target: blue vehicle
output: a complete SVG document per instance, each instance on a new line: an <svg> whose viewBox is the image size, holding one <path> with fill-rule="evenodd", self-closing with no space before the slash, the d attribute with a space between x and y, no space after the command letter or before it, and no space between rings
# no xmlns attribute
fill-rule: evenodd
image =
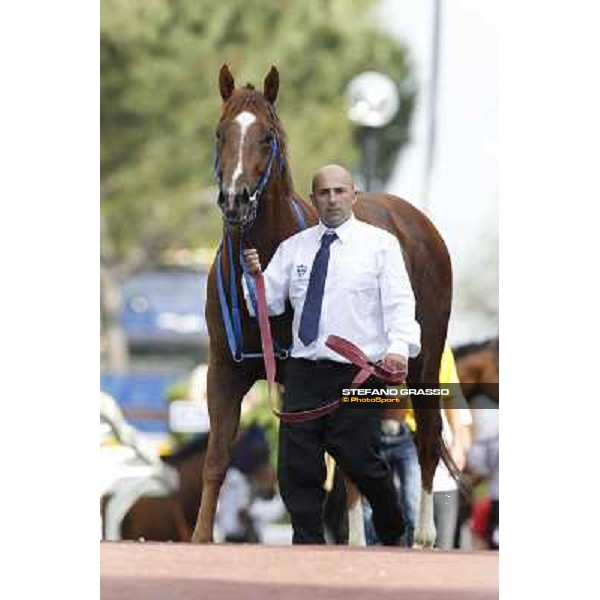
<svg viewBox="0 0 600 600"><path fill-rule="evenodd" d="M123 288L123 306L121 320L130 348L135 349L152 349L157 351L168 348L205 348L208 343L208 334L204 315L205 311L207 276L207 271L178 268L170 268L138 273L127 280Z"/></svg>
<svg viewBox="0 0 600 600"><path fill-rule="evenodd" d="M101 389L115 398L129 422L141 431L148 434L168 434L168 393L172 385L184 381L191 370L201 362L205 361L208 348L208 335L205 318L206 291L208 274L206 269L198 269L170 267L137 273L129 278L123 286L123 305L120 317L130 352L130 365L128 373L113 373L106 371L101 372Z"/></svg>
<svg viewBox="0 0 600 600"><path fill-rule="evenodd" d="M155 434L167 434L169 430L168 425L168 404L167 397L169 388L180 380L186 375L185 371L171 370L167 372L152 371L148 372L133 372L125 374L116 374L102 373L100 380L101 390L115 398L128 422L141 432Z"/></svg>

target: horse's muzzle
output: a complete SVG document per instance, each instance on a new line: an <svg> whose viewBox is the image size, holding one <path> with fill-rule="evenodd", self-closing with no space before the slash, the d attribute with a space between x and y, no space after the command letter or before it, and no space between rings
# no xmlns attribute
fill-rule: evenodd
<svg viewBox="0 0 600 600"><path fill-rule="evenodd" d="M226 225L231 228L245 228L253 222L256 216L256 203L252 201L248 190L244 187L241 192L233 194L225 193L220 189L219 194L218 203L222 213L222 217Z"/></svg>

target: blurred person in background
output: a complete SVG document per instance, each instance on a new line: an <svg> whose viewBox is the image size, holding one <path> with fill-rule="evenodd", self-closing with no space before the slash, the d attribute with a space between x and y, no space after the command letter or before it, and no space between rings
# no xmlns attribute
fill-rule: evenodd
<svg viewBox="0 0 600 600"><path fill-rule="evenodd" d="M454 462L460 471L464 470L466 463L466 457L471 441L471 435L472 417L466 401L460 392L459 381L454 358L451 348L447 344L443 353L440 370L440 383L453 385L450 389L451 395L444 399L445 405L442 411L442 435ZM434 501L434 520L437 532L436 539L436 547L443 550L451 550L454 545L454 539L457 526L460 501L460 494L457 482L451 474L444 462L440 461L435 474L433 483Z"/></svg>
<svg viewBox="0 0 600 600"><path fill-rule="evenodd" d="M497 408L485 403L485 399L482 398L479 403L474 404L479 407L473 410L474 426L473 444L467 456L468 471L476 478L483 479L487 484L488 497L478 505L474 505L472 517L474 522L473 526L474 532L484 539L489 549L499 550L499 440L498 413ZM481 513L485 508L485 514Z"/></svg>
<svg viewBox="0 0 600 600"><path fill-rule="evenodd" d="M453 550L455 534L458 522L458 517L460 502L460 495L458 483L451 474L444 462L440 461L434 477L433 485L434 499L434 520L437 532L435 547L444 550ZM469 428L473 424L469 408L444 407L442 412L443 428L443 436L453 460L460 471L464 470L466 463L466 453L469 443Z"/></svg>
<svg viewBox="0 0 600 600"><path fill-rule="evenodd" d="M376 436L378 450L391 467L398 493L398 499L405 521L406 530L402 540L403 546L412 547L414 540L414 532L418 516L420 494L421 488L421 475L414 435L416 427L414 416L410 408L385 408L382 413L379 430ZM379 542L372 524L370 507L364 500L365 533L367 544L371 545Z"/></svg>
<svg viewBox="0 0 600 600"><path fill-rule="evenodd" d="M264 430L256 424L252 424L242 433L234 451L230 466L224 480L218 502L215 520L215 525L219 538L226 542L241 543L259 543L262 539L262 531L266 524L275 521L283 516L285 509L283 502L276 489L276 474L270 463L270 454L269 445Z"/></svg>
<svg viewBox="0 0 600 600"><path fill-rule="evenodd" d="M378 449L394 471L399 500L406 524L406 531L403 541L405 546L412 547L414 542L414 532L419 513L419 501L421 489L421 476L414 436L416 425L412 408L391 408L383 410L378 437ZM434 477L433 487L434 497L434 519L437 531L436 547L447 550L452 548L458 513L459 501L458 485L441 459ZM457 388L451 388L451 394L445 402L453 401L456 406L444 406L442 411L443 437L454 461L460 470L464 468L466 460L465 456L470 443L470 426L472 421L468 405ZM440 368L440 383L451 384L460 384L450 346L446 345L442 357ZM369 545L378 543L370 518L370 508L365 501L364 506L366 540Z"/></svg>

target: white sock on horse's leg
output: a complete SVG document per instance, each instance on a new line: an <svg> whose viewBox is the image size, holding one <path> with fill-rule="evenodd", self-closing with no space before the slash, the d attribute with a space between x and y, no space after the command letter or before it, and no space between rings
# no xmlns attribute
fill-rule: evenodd
<svg viewBox="0 0 600 600"><path fill-rule="evenodd" d="M346 503L348 515L348 546L366 546L366 541L364 525L364 518L362 504L362 497L356 485L348 477L344 475L344 480L346 491Z"/></svg>
<svg viewBox="0 0 600 600"><path fill-rule="evenodd" d="M421 489L421 497L418 523L414 537L414 547L423 548L433 548L436 537L436 531L433 512L433 494Z"/></svg>
<svg viewBox="0 0 600 600"><path fill-rule="evenodd" d="M360 496L351 506L348 506L348 525L349 527L348 546L366 546L366 542L364 526L364 519L362 503Z"/></svg>

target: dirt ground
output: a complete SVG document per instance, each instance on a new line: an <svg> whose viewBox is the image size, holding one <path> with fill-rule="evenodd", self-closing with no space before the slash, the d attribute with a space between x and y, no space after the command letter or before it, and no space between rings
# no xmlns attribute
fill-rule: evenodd
<svg viewBox="0 0 600 600"><path fill-rule="evenodd" d="M407 550L398 548L356 548L329 546L290 546L286 547L230 544L202 546L170 543L101 542L101 600L108 600L186 600L190 599L243 600L273 599L332 600L399 600L473 600L498 598L498 554L490 552L475 553Z"/></svg>

